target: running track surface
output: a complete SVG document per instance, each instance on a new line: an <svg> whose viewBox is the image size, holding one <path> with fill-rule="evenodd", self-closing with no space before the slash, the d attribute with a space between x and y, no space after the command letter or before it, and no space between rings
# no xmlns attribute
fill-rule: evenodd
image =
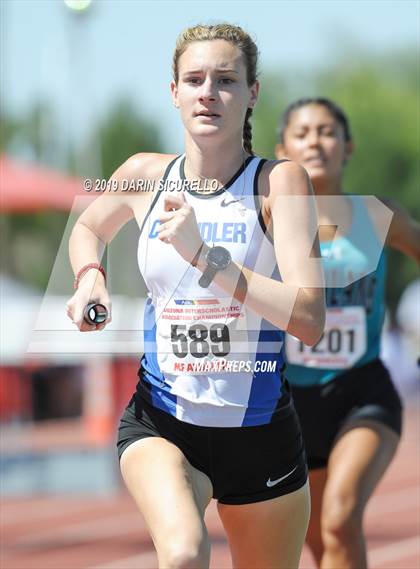
<svg viewBox="0 0 420 569"><path fill-rule="evenodd" d="M0 564L1 569L153 569L157 567L155 552L141 516L126 493L122 490L119 494L104 498L90 498L85 496L57 497L36 496L29 499L3 499L0 512L2 546ZM371 569L418 569L420 565L420 476L419 412L413 407L406 412L404 435L395 459L370 502L366 513L365 522L368 544L368 554ZM232 567L224 533L213 501L209 506L206 517L212 543L211 569L228 569ZM301 561L300 569L311 569L315 567L308 551L304 550Z"/></svg>

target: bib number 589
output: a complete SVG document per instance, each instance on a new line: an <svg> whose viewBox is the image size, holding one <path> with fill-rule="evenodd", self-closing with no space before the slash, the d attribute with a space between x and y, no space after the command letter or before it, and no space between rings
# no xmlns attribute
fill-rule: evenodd
<svg viewBox="0 0 420 569"><path fill-rule="evenodd" d="M171 327L171 338L173 353L179 358L185 358L189 353L196 358L202 358L210 354L210 350L215 357L224 357L230 352L230 338L228 326L221 324L212 324L209 328L203 324L194 324L189 327L183 324L173 324Z"/></svg>

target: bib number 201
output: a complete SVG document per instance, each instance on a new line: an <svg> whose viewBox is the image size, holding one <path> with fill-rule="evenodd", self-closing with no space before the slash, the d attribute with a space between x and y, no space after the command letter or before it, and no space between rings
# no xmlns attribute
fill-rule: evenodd
<svg viewBox="0 0 420 569"><path fill-rule="evenodd" d="M324 332L318 342L310 348L311 353L321 354L327 352L334 354L340 353L342 349L346 350L350 354L354 352L355 342L355 334L354 330L349 330L343 331L337 328L333 328L325 332ZM299 352L303 353L305 349L308 349L303 342L299 342Z"/></svg>
<svg viewBox="0 0 420 569"><path fill-rule="evenodd" d="M209 355L210 351L215 357L224 357L230 352L230 337L227 325L221 324L214 324L208 327L203 324L196 324L189 326L182 324L173 324L171 327L171 338L173 353L179 358L185 358L189 353L196 358L202 358Z"/></svg>

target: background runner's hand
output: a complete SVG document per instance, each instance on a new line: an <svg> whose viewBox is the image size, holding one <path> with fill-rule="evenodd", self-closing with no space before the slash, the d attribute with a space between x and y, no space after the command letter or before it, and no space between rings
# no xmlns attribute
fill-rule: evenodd
<svg viewBox="0 0 420 569"><path fill-rule="evenodd" d="M160 217L161 224L158 229L158 236L161 241L172 244L177 251L187 262L191 262L199 250L203 243L196 219L194 209L187 203L183 191L176 194L166 196L164 202L164 211Z"/></svg>
<svg viewBox="0 0 420 569"><path fill-rule="evenodd" d="M81 332L101 330L112 320L111 315L111 303L102 274L98 271L91 269L84 275L80 281L79 286L75 293L69 300L66 306L67 310L67 314ZM108 311L108 319L103 323L94 325L87 323L84 319L84 311L88 304L93 302L104 305Z"/></svg>

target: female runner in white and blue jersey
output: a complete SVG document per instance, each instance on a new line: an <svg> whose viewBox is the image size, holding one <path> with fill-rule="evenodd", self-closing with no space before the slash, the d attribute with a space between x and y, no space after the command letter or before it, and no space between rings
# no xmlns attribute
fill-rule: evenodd
<svg viewBox="0 0 420 569"><path fill-rule="evenodd" d="M127 221L134 217L141 228L137 259L149 291L145 309L144 334L145 353L141 360L138 387L121 420L118 444L122 475L150 530L161 568L208 568L210 546L203 515L211 497L217 498L219 512L228 536L235 568L297 568L309 518L309 499L306 462L300 428L283 374L283 336L286 329L310 346L317 341L323 329L325 308L320 263L308 262L317 226L310 181L302 167L287 161L268 162L252 155L249 119L258 94L256 45L241 28L225 25L190 27L179 36L174 57L171 89L174 105L179 108L185 129L185 155L138 154L129 159L114 173L113 182L127 180L155 182L153 192L121 192L101 196L78 219L70 239L70 255L78 288L68 305L68 314L83 332L96 328L83 321L83 309L91 300L111 307L99 261L103 247ZM283 198L297 198L300 206L286 212L279 204Z"/></svg>
<svg viewBox="0 0 420 569"><path fill-rule="evenodd" d="M380 220L385 218L380 203L362 196L348 196L343 193L342 181L344 165L352 153L352 139L347 117L336 104L324 97L294 101L284 112L280 127L280 142L276 150L277 157L286 156L304 166L311 178L317 198L320 227L320 242L326 285L327 318L325 330L319 342L309 348L290 336L286 338L287 369L284 373L291 384L295 406L301 421L310 471L312 511L307 540L320 568L362 569L367 567L366 553L362 525L365 506L395 453L401 431L401 401L387 370L379 359L380 339L385 310L385 254L381 251L386 232ZM387 200L386 205L394 212L385 243L420 261L420 226L398 205Z"/></svg>

